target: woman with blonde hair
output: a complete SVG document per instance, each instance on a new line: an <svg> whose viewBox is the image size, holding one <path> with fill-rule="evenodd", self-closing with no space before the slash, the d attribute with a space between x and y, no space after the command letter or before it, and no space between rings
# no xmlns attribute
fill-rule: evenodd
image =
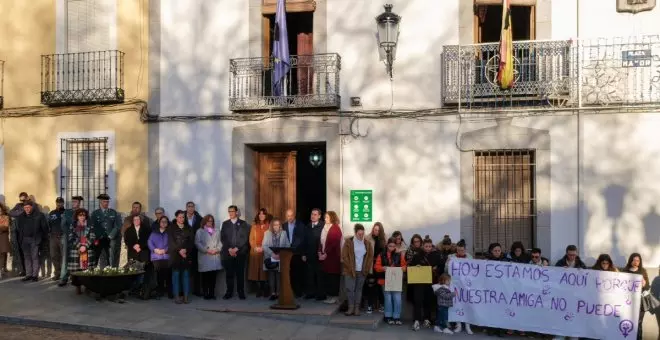
<svg viewBox="0 0 660 340"><path fill-rule="evenodd" d="M321 233L321 238L318 253L319 260L321 264L327 299L324 302L328 304L332 304L336 303L339 292L341 272L341 245L343 236L340 225L340 221L337 215L334 211L328 211L325 215L325 225Z"/></svg>
<svg viewBox="0 0 660 340"><path fill-rule="evenodd" d="M262 245L263 251L262 269L268 273L268 279L271 291L270 300L274 300L278 299L281 279L280 275L279 254L275 254L271 248L284 247L291 247L286 232L283 231L280 219L272 219L268 231L265 232Z"/></svg>

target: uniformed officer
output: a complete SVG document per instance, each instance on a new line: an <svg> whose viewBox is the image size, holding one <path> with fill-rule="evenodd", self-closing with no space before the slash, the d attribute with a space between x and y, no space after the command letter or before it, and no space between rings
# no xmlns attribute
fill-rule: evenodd
<svg viewBox="0 0 660 340"><path fill-rule="evenodd" d="M106 194L102 194L97 197L100 202L100 208L94 211L91 216L91 221L95 232L99 241L99 253L98 261L100 267L104 267L109 264L112 267L117 268L119 264L119 258L121 250L121 217L119 213L113 209L109 208L109 203L110 197Z"/></svg>
<svg viewBox="0 0 660 340"><path fill-rule="evenodd" d="M62 241L63 237L62 228L62 216L65 210L64 207L64 200L61 196L56 199L56 209L50 211L48 218L49 230L49 245L48 243L49 253L54 269L52 281L57 281L60 279L62 260Z"/></svg>
<svg viewBox="0 0 660 340"><path fill-rule="evenodd" d="M68 233L73 224L74 220L75 211L79 209L83 201L84 200L82 196L72 196L72 205L71 209L66 209L62 215L61 220L61 229L63 234L61 248L62 246L62 265L60 273L60 281L58 284L58 286L62 287L66 285L69 278L69 274L67 266L68 260L68 254L67 241Z"/></svg>

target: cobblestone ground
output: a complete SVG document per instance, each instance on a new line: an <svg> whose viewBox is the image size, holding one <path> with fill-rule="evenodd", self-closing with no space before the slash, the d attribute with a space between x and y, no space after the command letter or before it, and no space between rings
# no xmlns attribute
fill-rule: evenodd
<svg viewBox="0 0 660 340"><path fill-rule="evenodd" d="M43 328L4 324L0 324L0 337L4 340L41 340L45 339L54 340L114 340L125 339L130 340L127 338L96 334Z"/></svg>

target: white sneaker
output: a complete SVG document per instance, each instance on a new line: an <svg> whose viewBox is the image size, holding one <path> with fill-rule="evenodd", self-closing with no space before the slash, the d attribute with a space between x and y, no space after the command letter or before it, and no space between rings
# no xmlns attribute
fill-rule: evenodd
<svg viewBox="0 0 660 340"><path fill-rule="evenodd" d="M447 334L453 334L453 332L448 328L446 328L442 330L442 333Z"/></svg>
<svg viewBox="0 0 660 340"><path fill-rule="evenodd" d="M442 333L442 329L439 327L438 326L434 326L433 331L436 333Z"/></svg>
<svg viewBox="0 0 660 340"><path fill-rule="evenodd" d="M412 327L413 331L419 331L420 327L420 325L419 321L415 320Z"/></svg>
<svg viewBox="0 0 660 340"><path fill-rule="evenodd" d="M457 322L457 325L455 329L454 330L455 333L460 333L462 330L462 324L461 322ZM466 328L467 330L467 327Z"/></svg>
<svg viewBox="0 0 660 340"><path fill-rule="evenodd" d="M468 325L467 322L465 328L467 334L469 335L473 335L474 334L472 330L471 331L471 327L469 323Z"/></svg>

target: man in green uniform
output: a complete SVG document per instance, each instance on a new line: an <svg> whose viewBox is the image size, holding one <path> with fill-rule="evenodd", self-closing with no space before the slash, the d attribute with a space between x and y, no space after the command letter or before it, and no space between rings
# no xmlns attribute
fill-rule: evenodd
<svg viewBox="0 0 660 340"><path fill-rule="evenodd" d="M121 249L121 217L119 213L113 209L109 208L109 203L110 197L106 194L102 194L97 197L100 202L100 208L94 211L91 216L91 222L99 243L98 247L99 253L98 264L102 268L108 265L112 267L117 268L119 264L119 260Z"/></svg>
<svg viewBox="0 0 660 340"><path fill-rule="evenodd" d="M68 233L73 224L75 211L79 209L83 201L83 196L73 196L71 209L66 209L62 215L61 222L62 223L61 228L63 237L62 238L62 263L60 275L60 281L57 286L64 287L67 283L69 278L68 265L68 239Z"/></svg>

